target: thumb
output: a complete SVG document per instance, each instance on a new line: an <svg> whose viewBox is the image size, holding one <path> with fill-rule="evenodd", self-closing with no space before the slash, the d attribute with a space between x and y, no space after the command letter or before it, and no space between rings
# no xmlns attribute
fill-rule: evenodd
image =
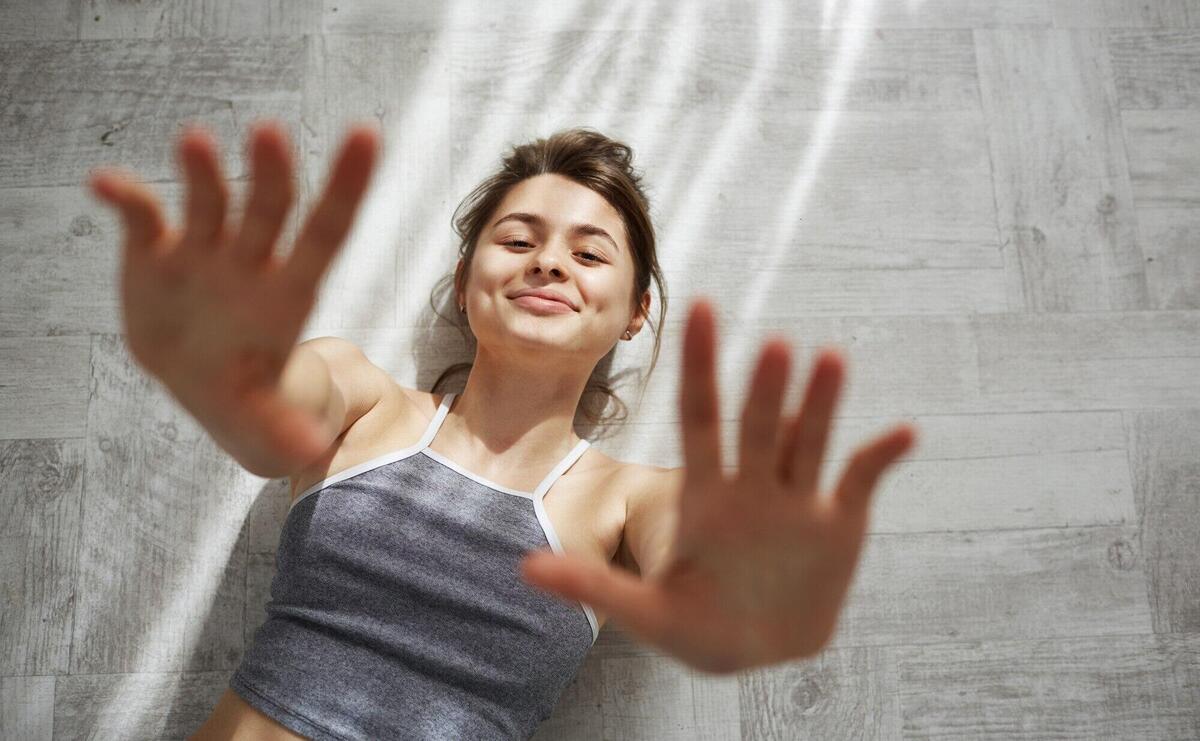
<svg viewBox="0 0 1200 741"><path fill-rule="evenodd" d="M521 562L522 577L532 585L568 601L578 600L604 613L625 629L644 641L661 646L670 626L668 605L660 588L623 570L607 565L601 565L573 554L554 554L544 549L525 555Z"/></svg>

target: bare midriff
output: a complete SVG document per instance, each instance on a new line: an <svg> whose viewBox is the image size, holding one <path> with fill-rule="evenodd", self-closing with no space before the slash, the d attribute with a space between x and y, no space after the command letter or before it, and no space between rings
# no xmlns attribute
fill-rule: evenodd
<svg viewBox="0 0 1200 741"><path fill-rule="evenodd" d="M231 689L227 688L208 719L188 741L307 741L306 737L292 731L247 703Z"/></svg>

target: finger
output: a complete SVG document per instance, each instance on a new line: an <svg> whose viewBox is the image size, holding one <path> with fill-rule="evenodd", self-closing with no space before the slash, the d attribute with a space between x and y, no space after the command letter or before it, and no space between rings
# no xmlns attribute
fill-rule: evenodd
<svg viewBox="0 0 1200 741"><path fill-rule="evenodd" d="M715 318L711 304L705 298L695 300L691 306L685 331L683 354L683 367L680 397L681 436L688 479L701 481L718 480L722 474L718 402L715 365Z"/></svg>
<svg viewBox="0 0 1200 741"><path fill-rule="evenodd" d="M909 449L915 441L915 429L908 425L902 425L879 437L871 443L858 449L848 465L835 491L834 499L838 505L852 511L862 511L868 505L881 473Z"/></svg>
<svg viewBox="0 0 1200 741"><path fill-rule="evenodd" d="M787 380L790 370L790 350L785 339L775 339L767 342L760 353L758 362L742 414L739 436L739 452L738 465L741 474L748 475L759 473L765 476L773 475L779 447L780 412ZM764 493L771 490L764 487Z"/></svg>
<svg viewBox="0 0 1200 741"><path fill-rule="evenodd" d="M826 349L817 354L799 414L790 426L789 440L785 445L784 461L787 468L783 477L790 489L798 494L810 494L815 492L819 485L819 477L833 416L844 374L844 361L837 351Z"/></svg>
<svg viewBox="0 0 1200 741"><path fill-rule="evenodd" d="M668 643L672 623L670 607L662 598L658 588L626 571L592 562L571 554L554 554L543 549L529 553L521 561L522 577L535 587L545 590L566 601L581 601L602 612L641 639L654 645L662 646Z"/></svg>
<svg viewBox="0 0 1200 741"><path fill-rule="evenodd" d="M125 237L126 249L144 256L155 252L155 248L167 229L160 201L154 193L134 179L131 173L120 168L110 168L94 171L89 179L89 185L94 195L117 209L122 220Z"/></svg>
<svg viewBox="0 0 1200 741"><path fill-rule="evenodd" d="M233 258L248 265L258 265L271 255L295 196L295 189L292 178L292 165L290 145L286 129L275 122L269 121L255 126L250 137L248 154L252 167L252 190L233 249Z"/></svg>
<svg viewBox="0 0 1200 741"><path fill-rule="evenodd" d="M220 245L219 235L224 226L228 199L228 190L222 175L218 157L217 143L209 133L199 126L189 126L180 138L178 149L178 156L186 178L186 196L184 229L179 248L182 253L214 251Z"/></svg>
<svg viewBox="0 0 1200 741"><path fill-rule="evenodd" d="M286 277L301 291L315 292L318 284L348 233L361 198L368 184L376 155L378 135L371 126L359 126L352 129L346 138L320 201L306 221L284 271Z"/></svg>

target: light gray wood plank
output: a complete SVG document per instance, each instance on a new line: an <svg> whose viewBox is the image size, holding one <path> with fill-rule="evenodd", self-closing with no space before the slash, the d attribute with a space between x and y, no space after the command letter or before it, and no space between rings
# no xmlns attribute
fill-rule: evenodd
<svg viewBox="0 0 1200 741"><path fill-rule="evenodd" d="M694 737L699 741L718 741L727 739L735 741L743 737L744 722L741 709L742 703L739 679L737 675L712 675L702 672L691 671L695 721L697 726Z"/></svg>
<svg viewBox="0 0 1200 741"><path fill-rule="evenodd" d="M1194 145L1200 135L1200 110L1167 110L1139 111L1129 110L1122 112L1127 140L1130 174L1135 200L1139 210L1148 207L1167 207L1188 209L1194 212L1200 205L1200 177L1200 150Z"/></svg>
<svg viewBox="0 0 1200 741"><path fill-rule="evenodd" d="M1099 31L976 31L981 91L994 169L997 216L1010 278L1010 305L1036 312L1150 308L1141 252L1138 248L1128 172L1124 166L1123 140L1105 39Z"/></svg>
<svg viewBox="0 0 1200 741"><path fill-rule="evenodd" d="M1141 0L1135 3L1124 0L1052 0L1051 5L1055 28L1081 28L1158 27L1183 28L1188 25L1187 0Z"/></svg>
<svg viewBox="0 0 1200 741"><path fill-rule="evenodd" d="M978 368L981 397L994 409L1021 407L1048 410L1197 406L1200 389L1200 313L1159 311L1069 315L1044 314L1038 317L1007 315L977 315L971 319L978 350Z"/></svg>
<svg viewBox="0 0 1200 741"><path fill-rule="evenodd" d="M121 332L122 328L118 282L123 237L122 226L116 213L89 195L83 186L11 188L0 191L0 335L10 338L28 336L41 344L68 336L87 346L86 334ZM64 418L55 415L52 423L59 424L69 419L79 422L81 413ZM174 204L163 204L171 219L176 222ZM27 391L33 383L25 383L20 385ZM51 421L29 419L27 423ZM155 191L165 190L156 184Z"/></svg>
<svg viewBox="0 0 1200 741"><path fill-rule="evenodd" d="M545 12L530 14L520 4L501 4L476 1L441 5L404 1L371 0L353 3L325 0L324 33L404 32L416 29L475 29L482 25L507 31L517 27L541 30L658 30L670 27L706 25L723 28L754 27L766 17L777 28L957 29L980 28L1049 28L1183 27L1200 16L1195 0L1143 0L1134 4L1123 0L1005 0L924 0L919 3L904 2L783 4L774 8L768 3L745 7L712 0L694 3L694 9L678 12L667 5L636 14L611 12L617 8L576 3L557 4Z"/></svg>
<svg viewBox="0 0 1200 741"><path fill-rule="evenodd" d="M182 0L154 0L132 4L115 0L90 0L80 15L78 31L80 39L193 38L215 39L245 37L255 38L297 36L319 32L322 13L322 0Z"/></svg>
<svg viewBox="0 0 1200 741"><path fill-rule="evenodd" d="M676 279L669 285L714 295L716 287L689 284L711 273L727 273L732 259L749 270L725 291L745 294L752 278L758 290L775 282L781 292L791 290L789 270L818 271L840 266L897 268L952 267L980 270L968 279L973 286L984 286L979 308L1001 309L994 276L999 267L987 145L979 112L838 112L832 124L838 132L836 145L819 138L824 115L807 111L764 111L756 116L755 137L718 158L710 155L728 142L715 122L695 121L694 145L677 146L667 129L651 140L635 142L649 172L679 174L678 182L660 182L662 222L660 262L676 276L688 269L692 276ZM768 297L764 312L829 311L801 292L799 301ZM689 172L697 161L706 166L699 176ZM843 250L843 257L827 260L834 248ZM872 254L872 258L849 258L859 252ZM935 264L924 260L937 252Z"/></svg>
<svg viewBox="0 0 1200 741"><path fill-rule="evenodd" d="M1155 31L1115 30L1108 33L1107 39L1119 104L1122 110L1135 109L1200 109L1200 31L1177 29Z"/></svg>
<svg viewBox="0 0 1200 741"><path fill-rule="evenodd" d="M999 3L986 0L924 0L920 3L908 2L876 2L871 5L846 2L810 4L807 8L813 24L828 27L909 28L917 29L930 28L949 29L956 28L1045 27L1053 21L1048 3L1028 0L1013 0Z"/></svg>
<svg viewBox="0 0 1200 741"><path fill-rule="evenodd" d="M209 672L151 672L132 674L76 674L58 677L54 705L54 738L90 738L182 741L191 737L211 713L227 683L229 672L213 671Z"/></svg>
<svg viewBox="0 0 1200 741"><path fill-rule="evenodd" d="M83 7L73 2L47 2L29 6L11 0L3 6L10 21L1 40L194 37L275 36L324 32L330 34L477 28L481 22L497 28L510 28L515 24L561 30L649 30L667 27L680 15L661 12L636 15L594 12L582 4L562 3L560 13L530 13L523 5L475 2L434 5L418 2L341 2L337 0L306 0L302 3L233 3L198 0L181 3L140 3L135 6L108 2ZM927 0L921 3L876 3L868 16L852 16L853 5L827 6L809 4L750 12L721 2L698 3L684 18L697 25L702 17L718 27L755 26L760 14L768 15L779 27L802 28L956 29L1010 27L1123 27L1186 26L1197 14L1192 0L1157 0L1134 5L1116 0L1055 0L1049 4L1025 0L996 3L989 0Z"/></svg>
<svg viewBox="0 0 1200 741"><path fill-rule="evenodd" d="M447 62L444 41L435 34L419 32L394 35L330 36L313 38L307 50L303 109L305 166L301 186L307 202L315 204L351 121L371 122L381 128L381 149L369 189L360 205L353 226L321 288L335 300L320 302L309 319L312 325L341 330L348 327L390 328L427 307L429 292L437 278L454 267L453 235L448 225L457 193L450 190Z"/></svg>
<svg viewBox="0 0 1200 741"><path fill-rule="evenodd" d="M681 105L725 114L749 92L756 98L755 108L789 110L831 108L850 110L978 110L978 95L972 35L964 30L898 30L861 33L861 47L833 99L829 69L842 62L847 41L815 30L780 30L773 53L765 58L759 31L753 27L721 28L720 33L664 33L659 29L640 31L519 31L519 42L495 49L495 30L452 31L451 58L456 98L482 101L474 111L492 115L562 107L578 114L636 109L640 115ZM647 69L671 76L671 80L645 79ZM661 69L659 59L671 59L671 69Z"/></svg>
<svg viewBox="0 0 1200 741"><path fill-rule="evenodd" d="M135 172L143 182L179 179L174 146L181 124L196 120L212 130L221 144L221 161L226 177L245 179L249 167L243 156L246 128L255 118L278 117L295 127L299 117L301 63L304 38L277 39L104 41L92 43L56 42L11 45L5 48L5 64L0 67L0 86L9 101L0 111L0 130L6 132L0 164L0 188L58 185L80 187L95 165L119 164Z"/></svg>
<svg viewBox="0 0 1200 741"><path fill-rule="evenodd" d="M3 630L0 634L0 675L49 675L67 672L76 592L75 556L84 473L83 440L77 439L20 440L0 442L0 511L4 512L5 525L0 542L0 592L3 596Z"/></svg>
<svg viewBox="0 0 1200 741"><path fill-rule="evenodd" d="M1200 464L1196 454L1200 431L1200 409L1130 411L1124 414L1128 431L1130 461L1142 531L1145 565L1156 632L1200 632L1200 543L1195 535L1200 529Z"/></svg>
<svg viewBox="0 0 1200 741"><path fill-rule="evenodd" d="M0 439L36 439L81 437L84 433L87 408L89 400L88 369L91 339L81 335L56 337L0 337Z"/></svg>
<svg viewBox="0 0 1200 741"><path fill-rule="evenodd" d="M242 470L158 384L135 365L117 335L98 335L92 354L94 397L88 411L87 470L84 486L76 570L78 574L70 672L76 674L231 669L242 646L246 542L241 536L250 485L263 480Z"/></svg>
<svg viewBox="0 0 1200 741"><path fill-rule="evenodd" d="M604 728L603 738L707 739L734 740L741 738L737 724L739 696L736 676L704 675L677 661L645 656L608 657L601 661L603 690L601 698ZM702 686L698 695L695 686L698 677ZM705 709L700 707L701 702L711 703ZM721 721L714 725L712 720L719 717Z"/></svg>
<svg viewBox="0 0 1200 741"><path fill-rule="evenodd" d="M808 245L795 245L779 260L785 264L772 269L772 289L764 297L764 301L793 301L795 316L817 316L922 314L943 315L1003 312L1007 310L1004 268L936 268L832 269L793 267L790 254L806 251ZM686 268L682 271L664 269L664 277L668 285L687 284L695 290L710 294L719 292L729 279L729 273L706 272L696 275ZM758 243L740 245L728 240L723 247L749 256L762 249ZM904 251L904 245L898 245L898 252Z"/></svg>
<svg viewBox="0 0 1200 741"><path fill-rule="evenodd" d="M1136 525L1113 527L1055 528L869 536L831 647L939 643L949 640L986 640L1143 634L1153 631Z"/></svg>
<svg viewBox="0 0 1200 741"><path fill-rule="evenodd" d="M21 739L29 741L50 741L54 738L53 711L56 676L2 676L0 680L0 737L7 739Z"/></svg>
<svg viewBox="0 0 1200 741"><path fill-rule="evenodd" d="M689 739L695 731L691 680L687 667L658 657L609 657L602 662L603 693L601 699L605 738L636 738Z"/></svg>
<svg viewBox="0 0 1200 741"><path fill-rule="evenodd" d="M1093 452L1033 455L1020 462L994 459L911 463L897 469L892 481L880 486L874 510L875 532L924 532L978 528L995 529L1046 526L1060 527L1134 523L1136 518L1124 451L1112 451L1100 455Z"/></svg>
<svg viewBox="0 0 1200 741"><path fill-rule="evenodd" d="M891 653L886 648L866 647L827 650L811 658L738 673L742 712L742 739L838 738L875 739L901 739L899 695Z"/></svg>
<svg viewBox="0 0 1200 741"><path fill-rule="evenodd" d="M905 418L918 427L918 444L879 484L872 510L871 532L923 532L968 529L1107 524L1120 524L1136 521L1120 414L1098 412L977 415L918 415ZM824 490L833 490L856 449L894 426L900 419L871 417L836 419L822 476Z"/></svg>
<svg viewBox="0 0 1200 741"><path fill-rule="evenodd" d="M1076 637L1034 641L984 642L898 648L896 654L897 691L902 708L904 737L928 738L1033 739L1049 738L1086 739L1180 739L1200 736L1200 634L1168 636L1109 636L1102 638Z"/></svg>
<svg viewBox="0 0 1200 741"><path fill-rule="evenodd" d="M81 8L80 3L67 0L45 0L41 2L27 2L23 0L0 0L0 17L5 21L0 27L0 43L6 42L63 39L77 39ZM0 67L5 57L5 50L0 47Z"/></svg>
<svg viewBox="0 0 1200 741"><path fill-rule="evenodd" d="M1147 280L1157 308L1168 309L1192 309L1200 306L1200 250L1195 249L1200 240L1200 185L1196 176L1200 169L1200 154L1194 144L1200 137L1200 110L1164 110L1144 111L1128 110L1122 112L1127 144L1131 179L1138 215L1139 240L1145 255Z"/></svg>
<svg viewBox="0 0 1200 741"><path fill-rule="evenodd" d="M1138 208L1139 230L1144 252L1147 256L1147 279L1158 308L1170 310L1187 309L1200 309L1200 252L1200 209L1184 208Z"/></svg>
<svg viewBox="0 0 1200 741"><path fill-rule="evenodd" d="M325 0L325 34L374 32L391 33L420 29L475 30L484 27L508 34L518 29L578 31L639 31L672 28L691 30L705 27L726 29L755 28L765 23L771 28L826 28L935 29L1017 26L1048 27L1053 20L1047 3L1036 0L1009 0L1000 4L992 0L924 0L919 3L900 2L852 3L761 3L748 6L714 0L692 3L639 6L635 14L622 6L585 3L550 3L533 13L519 3L500 4L481 0L435 5L413 1L369 0L349 4L338 0Z"/></svg>

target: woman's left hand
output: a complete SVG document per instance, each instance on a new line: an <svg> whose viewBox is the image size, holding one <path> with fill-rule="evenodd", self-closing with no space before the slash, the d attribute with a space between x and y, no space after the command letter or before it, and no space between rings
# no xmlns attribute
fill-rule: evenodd
<svg viewBox="0 0 1200 741"><path fill-rule="evenodd" d="M722 471L715 363L715 318L707 300L693 303L686 328L680 407L685 463L677 529L665 565L650 579L569 554L557 555L542 551L525 556L522 573L528 582L569 601L580 600L602 611L635 636L699 670L720 675L814 655L830 641L855 570L867 526L870 503L880 475L912 446L917 431L906 423L857 448L833 492L818 492L820 467L843 374L843 359L830 348L818 353L800 411L781 428L781 404L789 374L790 349L786 339L771 340L764 345L741 419L738 470L729 477Z"/></svg>

